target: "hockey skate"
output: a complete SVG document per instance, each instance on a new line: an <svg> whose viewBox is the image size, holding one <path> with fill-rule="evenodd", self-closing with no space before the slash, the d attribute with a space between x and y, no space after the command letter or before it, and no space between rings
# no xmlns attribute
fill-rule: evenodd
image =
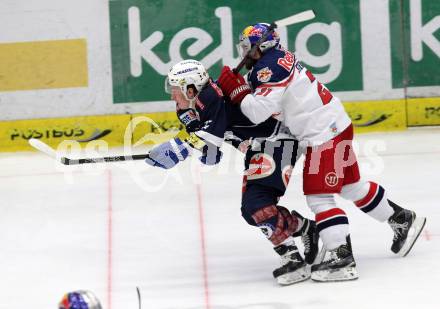
<svg viewBox="0 0 440 309"><path fill-rule="evenodd" d="M298 251L297 247L293 244L285 245L281 244L273 249L279 254L281 258L281 262L282 266L278 268L273 271L273 275L274 277L280 285L288 285L306 280L310 277L310 271L307 269L306 264Z"/></svg>
<svg viewBox="0 0 440 309"><path fill-rule="evenodd" d="M406 209L400 208L389 218L388 222L392 229L394 233L393 242L391 248L392 251L402 257L404 257L409 253L424 227L426 222L426 217L416 217L415 212Z"/></svg>
<svg viewBox="0 0 440 309"><path fill-rule="evenodd" d="M312 280L321 282L342 281L353 280L358 278L358 274L356 268L356 264L352 252L350 237L348 234L346 244L344 244L335 249L327 251L323 247L321 255L323 260L320 264L312 265L311 272L311 276Z"/></svg>
<svg viewBox="0 0 440 309"><path fill-rule="evenodd" d="M295 211L291 211L292 215L298 217L303 221L303 225L301 229L291 236L296 237L301 236L302 241L304 245L304 259L307 264L313 264L318 254L319 250L319 234L317 230L315 221L310 220L303 217Z"/></svg>

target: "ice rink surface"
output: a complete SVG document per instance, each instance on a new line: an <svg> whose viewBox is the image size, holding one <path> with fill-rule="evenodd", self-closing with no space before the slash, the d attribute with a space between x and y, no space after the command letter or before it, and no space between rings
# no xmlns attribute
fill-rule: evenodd
<svg viewBox="0 0 440 309"><path fill-rule="evenodd" d="M400 308L440 308L440 149L440 128L420 128L397 133L357 135L359 160L364 177L383 184L392 200L427 217L427 226L410 254L404 258L397 257L390 251L392 232L387 224L376 222L346 201L338 199L339 205L348 213L353 247L360 277L357 281L341 283L317 283L309 281L286 287L277 286L272 277L272 270L280 264L272 247L259 230L246 224L240 214L242 155L228 146L224 146L225 158L219 166L207 169L193 160L188 160L169 172L149 167L143 161L61 168L51 158L36 153L0 154L0 309L55 308L65 292L80 289L92 290L99 298L105 309L138 309L136 286L142 291L142 309L237 309ZM302 194L301 159L297 164L287 192L280 204L312 217Z"/></svg>

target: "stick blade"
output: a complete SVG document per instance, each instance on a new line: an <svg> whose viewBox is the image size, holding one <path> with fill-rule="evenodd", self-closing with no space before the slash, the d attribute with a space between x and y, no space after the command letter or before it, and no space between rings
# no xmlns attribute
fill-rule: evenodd
<svg viewBox="0 0 440 309"><path fill-rule="evenodd" d="M309 10L302 12L285 18L275 22L278 27L281 27L290 25L298 23L309 20L315 18L315 14L313 10Z"/></svg>
<svg viewBox="0 0 440 309"><path fill-rule="evenodd" d="M56 158L56 152L53 148L41 141L37 139L32 138L28 141L31 146L41 152L49 156L49 157Z"/></svg>

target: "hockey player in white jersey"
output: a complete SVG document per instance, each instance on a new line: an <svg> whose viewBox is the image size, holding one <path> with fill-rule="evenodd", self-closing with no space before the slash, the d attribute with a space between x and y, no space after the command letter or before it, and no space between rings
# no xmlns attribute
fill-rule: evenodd
<svg viewBox="0 0 440 309"><path fill-rule="evenodd" d="M361 178L356 157L352 147L353 126L341 102L304 67L300 63L295 55L281 46L276 32L270 33L263 42L259 41L269 29L269 24L259 23L245 28L241 34L238 46L241 55L246 58L246 67L250 70L246 82L243 77L226 66L222 70L218 83L225 94L229 95L233 104L240 104L241 111L253 122L257 124L273 116L284 123L305 149L305 162L303 172L303 189L309 207L315 214L319 233L327 252L323 262L312 266L312 279L316 281L337 281L357 279L358 275L350 241L348 220L344 211L336 205L334 195L338 194L344 198L352 201L360 210L381 222L388 222L394 232L391 250L402 256L408 254L426 222L426 218L416 217L415 212L403 208L388 199L385 189L376 183ZM251 56L249 51L258 42L259 46Z"/></svg>

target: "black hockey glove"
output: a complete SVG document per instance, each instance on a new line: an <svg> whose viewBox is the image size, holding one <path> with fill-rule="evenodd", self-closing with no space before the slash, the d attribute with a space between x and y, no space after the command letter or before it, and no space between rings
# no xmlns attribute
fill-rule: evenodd
<svg viewBox="0 0 440 309"><path fill-rule="evenodd" d="M201 123L199 119L199 117L196 111L197 110L195 110L191 108L187 108L189 109L185 109L177 111L177 114L180 121L185 127L187 132L189 133L194 132L200 129Z"/></svg>

